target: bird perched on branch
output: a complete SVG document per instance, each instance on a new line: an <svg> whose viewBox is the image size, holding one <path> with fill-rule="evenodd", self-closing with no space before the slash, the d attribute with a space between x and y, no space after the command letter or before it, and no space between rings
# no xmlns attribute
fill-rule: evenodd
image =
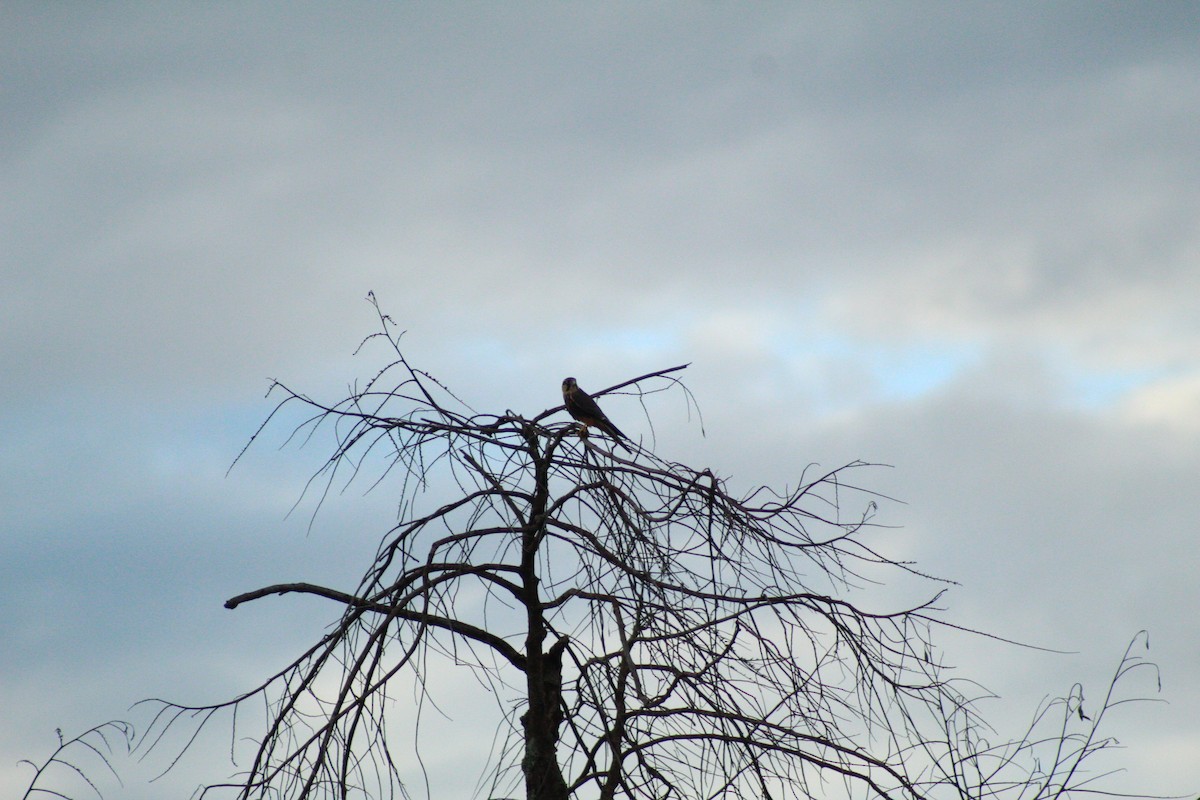
<svg viewBox="0 0 1200 800"><path fill-rule="evenodd" d="M577 385L575 377L566 377L562 384L562 391L566 408L571 417L584 425L580 435L585 437L588 427L595 427L613 438L615 442L628 450L632 451L624 441L629 438L613 424L599 407L595 400Z"/></svg>

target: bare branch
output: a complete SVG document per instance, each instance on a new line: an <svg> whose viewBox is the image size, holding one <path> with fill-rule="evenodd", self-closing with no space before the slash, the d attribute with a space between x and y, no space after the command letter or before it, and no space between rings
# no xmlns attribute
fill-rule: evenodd
<svg viewBox="0 0 1200 800"><path fill-rule="evenodd" d="M298 581L273 584L230 598L227 609L276 594L324 597L341 608L320 640L251 690L222 704L192 707L160 701L140 742L145 753L183 740L168 769L218 715L261 718L259 729L230 745L241 771L198 792L246 798L409 797L406 781L428 778L393 751L397 687L408 687L418 699L417 730L430 676L450 668L472 677L496 699L499 724L490 771L479 784L510 793L523 781L526 800L601 798L877 797L898 800L1044 800L1103 791L1091 762L1114 743L1098 731L1107 710L1131 701L1116 690L1152 666L1127 651L1102 702L1085 710L1081 686L1043 704L1022 737L997 737L978 711L987 691L950 675L933 636L940 629L961 630L936 609L947 584L887 555L871 539L884 497L865 485L876 465L856 460L831 470L808 465L783 489L760 487L738 494L714 470L673 462L640 445L625 457L576 434L575 425L544 422L564 406L533 413L479 414L441 382L405 360L396 326L370 295L380 328L359 346L386 344L388 362L345 399L325 404L273 381L282 397L234 463L286 407L304 410L288 441L327 444L330 453L300 493L314 495L314 517L330 494L356 484L397 491L399 519L385 534L353 591ZM928 600L897 608L870 607L868 589L888 573L930 580ZM660 391L683 391L689 413L696 403L678 376L685 364L632 377L595 394L629 392L642 401ZM105 758L104 733L130 729L101 727L63 745L37 773L26 796L66 797L44 785L68 745Z"/></svg>

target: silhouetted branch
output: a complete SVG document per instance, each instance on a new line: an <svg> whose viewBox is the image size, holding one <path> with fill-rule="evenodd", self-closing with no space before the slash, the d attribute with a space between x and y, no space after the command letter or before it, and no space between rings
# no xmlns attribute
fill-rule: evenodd
<svg viewBox="0 0 1200 800"><path fill-rule="evenodd" d="M314 516L330 493L356 482L397 490L400 515L351 591L302 582L277 583L228 599L228 609L272 595L307 594L338 603L340 612L321 639L250 691L220 704L190 707L161 701L141 742L153 751L179 730L185 750L217 714L244 715L261 708L262 729L230 746L241 772L198 793L243 798L408 797L405 780L423 773L393 752L396 686L412 687L423 704L428 680L440 670L463 670L495 697L501 729L488 783L498 795L523 782L526 800L569 798L874 797L895 800L1047 800L1098 788L1084 766L1114 743L1097 732L1106 710L1125 702L1115 689L1148 665L1127 652L1102 704L1085 715L1081 688L1045 704L1021 739L995 741L977 706L987 693L964 680L951 680L933 638L940 626L960 631L935 609L947 582L936 578L928 600L899 608L870 609L859 599L881 569L930 578L865 541L884 498L859 479L876 465L856 460L835 469L802 468L789 489L736 492L713 470L669 461L641 444L625 456L583 436L557 405L533 415L479 413L400 352L401 335L371 296L381 329L362 343L387 342L390 362L340 402L322 403L275 381L270 389L284 394L250 443L287 408L304 409L287 441L305 444L327 436L330 452L300 494L316 494ZM657 392L683 390L690 411L695 401L677 376L686 364L642 374L595 393L610 398L628 390L643 404ZM95 729L74 742L97 753ZM1054 713L1062 713L1062 724L1043 733Z"/></svg>

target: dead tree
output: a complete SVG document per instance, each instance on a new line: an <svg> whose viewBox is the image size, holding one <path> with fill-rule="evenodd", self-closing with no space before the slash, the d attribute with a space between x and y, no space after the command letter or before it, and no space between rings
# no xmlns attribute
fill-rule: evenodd
<svg viewBox="0 0 1200 800"><path fill-rule="evenodd" d="M1069 795L1089 780L1082 763L1108 744L1096 733L1103 707L1086 722L1074 691L1059 703L1063 726L1044 736L1039 727L1004 745L991 743L969 687L946 678L932 635L940 623L930 603L889 611L862 606L847 591L867 571L913 571L867 545L878 498L857 482L869 465L857 462L827 472L804 471L791 489L737 494L715 472L665 460L644 445L620 455L603 436L587 437L554 406L534 415L477 413L404 356L391 320L380 313L381 332L370 338L390 347L391 363L343 401L328 405L276 384L283 397L275 413L300 405L308 415L295 432L306 441L331 432L333 452L313 480L319 493L346 479L399 488L400 522L388 531L357 586L347 589L296 582L267 586L229 599L229 609L274 595L302 593L327 599L336 609L336 625L286 668L230 702L199 708L160 703L142 742L161 742L166 730L212 725L221 712L266 708L263 728L231 779L204 787L199 796L296 799L407 796L405 775L392 748L389 695L399 684L422 680L431 666L473 671L495 689L503 740L488 796L523 794L529 800L580 798L778 798L835 796L910 800L990 797L1035 800ZM690 401L674 367L627 380L596 395L634 395L679 390ZM1118 677L1146 663L1127 653Z"/></svg>

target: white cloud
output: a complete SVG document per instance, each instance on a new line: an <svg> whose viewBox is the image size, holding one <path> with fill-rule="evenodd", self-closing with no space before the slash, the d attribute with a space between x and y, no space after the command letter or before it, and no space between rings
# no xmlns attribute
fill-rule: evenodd
<svg viewBox="0 0 1200 800"><path fill-rule="evenodd" d="M1186 440L1200 434L1200 374L1193 373L1154 381L1136 390L1119 406L1122 416L1136 423L1148 424L1160 429L1184 436Z"/></svg>

